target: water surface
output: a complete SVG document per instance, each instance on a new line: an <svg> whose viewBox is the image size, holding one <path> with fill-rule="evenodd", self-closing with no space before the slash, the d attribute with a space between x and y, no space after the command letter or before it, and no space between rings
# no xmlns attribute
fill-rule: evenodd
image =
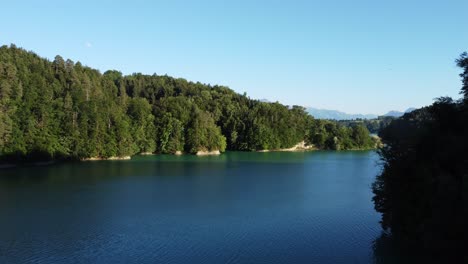
<svg viewBox="0 0 468 264"><path fill-rule="evenodd" d="M31 167L0 170L0 263L373 263L373 241L380 235L379 216L373 209L371 185L379 170L375 152L351 151L347 152L264 153L226 153L217 157L173 156L160 155L135 157L130 161L102 161L59 164L46 167Z"/></svg>

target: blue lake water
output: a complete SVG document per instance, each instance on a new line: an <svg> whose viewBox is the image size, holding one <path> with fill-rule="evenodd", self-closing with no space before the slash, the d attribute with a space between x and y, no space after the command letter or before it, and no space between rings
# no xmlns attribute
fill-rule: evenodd
<svg viewBox="0 0 468 264"><path fill-rule="evenodd" d="M380 236L379 216L373 208L371 185L379 171L377 154L371 151L327 152L318 151L299 153L255 153L229 152L216 157L176 156L163 155L134 157L131 161L105 161L66 163L43 167L27 167L0 170L0 263L374 263L373 241Z"/></svg>

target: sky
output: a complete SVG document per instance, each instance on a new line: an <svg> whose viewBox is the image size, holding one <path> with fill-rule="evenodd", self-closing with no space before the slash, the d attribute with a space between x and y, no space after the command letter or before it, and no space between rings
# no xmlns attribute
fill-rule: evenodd
<svg viewBox="0 0 468 264"><path fill-rule="evenodd" d="M458 98L461 86L458 69L453 61L464 51L468 51L468 1L394 0L352 1L338 0L306 1L248 1L244 0L230 1L201 0L195 1L137 1L80 1L54 0L42 1L0 0L0 45L15 44L51 60L58 54L62 56L100 70L116 69L124 73L166 74L194 81L227 86L239 93L245 93L252 98L278 101L284 104L339 110L350 113L383 114L391 110L404 110L410 107L419 107L431 104L435 98L442 96Z"/></svg>

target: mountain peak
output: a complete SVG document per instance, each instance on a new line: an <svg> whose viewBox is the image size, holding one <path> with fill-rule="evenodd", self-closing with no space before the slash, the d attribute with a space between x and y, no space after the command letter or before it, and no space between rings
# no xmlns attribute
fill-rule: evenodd
<svg viewBox="0 0 468 264"><path fill-rule="evenodd" d="M412 112L413 111L417 109L415 108L411 107L409 108L403 112L394 110L390 111L384 115L383 116L400 117L404 115L406 113Z"/></svg>

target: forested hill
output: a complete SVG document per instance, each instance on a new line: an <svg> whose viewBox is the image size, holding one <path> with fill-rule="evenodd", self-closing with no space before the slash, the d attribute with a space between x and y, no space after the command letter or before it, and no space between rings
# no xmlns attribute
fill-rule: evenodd
<svg viewBox="0 0 468 264"><path fill-rule="evenodd" d="M318 148L339 149L372 148L374 144L363 126L348 128L334 122L315 120L300 106L288 107L278 103L265 103L237 93L224 86L213 86L165 76L136 74L125 76L114 70L102 74L97 70L58 56L52 62L13 45L0 47L0 156L5 160L55 159L59 158L76 159L92 157L122 157L144 152L173 153L180 151L191 153L214 150L240 150L244 151L288 148L304 140Z"/></svg>

